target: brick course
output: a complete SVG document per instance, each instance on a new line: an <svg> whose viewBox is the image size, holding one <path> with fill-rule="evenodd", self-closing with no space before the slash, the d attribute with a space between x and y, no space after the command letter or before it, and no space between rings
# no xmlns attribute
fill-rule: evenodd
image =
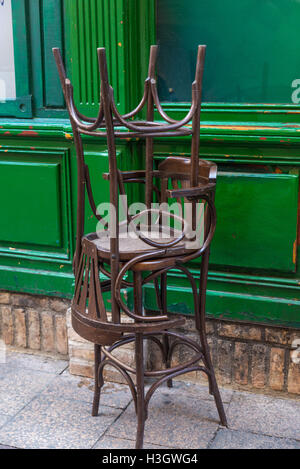
<svg viewBox="0 0 300 469"><path fill-rule="evenodd" d="M24 309L19 308L14 310L15 322L15 342L18 347L22 347L26 348L27 343L26 330L26 317Z"/></svg>
<svg viewBox="0 0 300 469"><path fill-rule="evenodd" d="M20 349L28 349L36 352L39 351L62 357L67 358L68 354L68 341L66 323L66 314L67 310L70 305L70 301L58 298L51 298L20 293L0 292L0 337L4 340L5 344Z"/></svg>
<svg viewBox="0 0 300 469"><path fill-rule="evenodd" d="M283 390L284 384L284 378L285 356L285 350L280 348L271 348L270 364L269 383L271 389L279 391Z"/></svg>
<svg viewBox="0 0 300 469"><path fill-rule="evenodd" d="M41 340L40 321L40 317L39 312L33 309L29 309L27 313L28 321L28 347L33 350L40 350L41 346Z"/></svg>
<svg viewBox="0 0 300 469"><path fill-rule="evenodd" d="M2 324L2 336L4 341L6 345L12 345L14 342L14 322L13 317L12 310L11 306L2 306L1 308Z"/></svg>

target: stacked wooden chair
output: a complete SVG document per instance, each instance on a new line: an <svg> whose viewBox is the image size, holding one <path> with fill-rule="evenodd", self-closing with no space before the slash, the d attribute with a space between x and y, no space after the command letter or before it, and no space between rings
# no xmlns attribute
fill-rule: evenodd
<svg viewBox="0 0 300 469"><path fill-rule="evenodd" d="M113 89L109 83L105 48L98 48L98 54L101 82L100 105L97 117L91 118L80 114L74 102L72 85L66 75L59 49L53 50L70 119L77 153L78 173L77 234L74 262L75 290L72 305L72 325L78 334L95 344L95 388L92 415L97 416L103 377L103 371L106 366L114 367L128 383L134 401L137 418L136 448L142 448L145 422L147 418L149 402L156 389L165 382L172 387L172 379L185 373L200 371L208 375L209 391L214 397L221 422L226 427L226 418L215 376L205 330L205 308L210 244L214 234L216 223L216 215L214 201L217 168L215 164L199 159L199 142L202 81L205 53L205 46L199 46L197 60L195 80L192 85L192 103L189 111L183 119L177 121L167 115L160 103L158 96L155 69L157 46L151 46L149 69L141 101L134 110L124 115L120 114L115 103ZM82 135L98 137L107 141L109 172L102 176L109 180L111 210L109 223L99 215L93 195L88 167L86 163ZM200 344L174 331L185 323L185 318L177 315L169 316L167 312L167 294L168 272L172 269L180 270L190 282L194 307L195 327L199 334ZM122 171L117 167L116 140L131 137L145 139L145 170ZM191 136L191 158L172 156L166 157L156 168L153 153L155 138L171 137ZM139 184L144 193L145 210L132 216L127 209L124 221L119 221L120 197L125 195L128 184ZM161 353L163 366L158 370L145 369L144 345L148 340L157 346ZM158 306L157 313L146 312L143 305L143 285L154 282ZM103 229L91 234L84 234L85 199L86 194L94 215ZM135 343L135 367L120 361L114 351L129 343ZM185 363L172 364L176 347L189 348L191 356ZM201 257L201 266L199 284L189 269L189 262ZM182 214L170 214L164 207L173 200L184 206ZM120 293L123 288L133 289L133 307L129 307ZM104 303L103 292L111 291L111 311L107 312ZM146 109L146 120L141 120L138 116ZM145 393L145 380L151 383ZM154 120L155 112L159 114L159 120ZM160 204L153 209L153 202Z"/></svg>

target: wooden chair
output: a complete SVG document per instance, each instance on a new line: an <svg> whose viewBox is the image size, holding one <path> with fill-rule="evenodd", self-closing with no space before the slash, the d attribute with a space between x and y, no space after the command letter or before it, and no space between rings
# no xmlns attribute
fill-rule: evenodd
<svg viewBox="0 0 300 469"><path fill-rule="evenodd" d="M205 306L210 244L215 230L216 220L214 201L217 168L215 164L199 159L199 141L202 80L205 52L205 46L199 46L198 51L195 81L192 85L192 102L190 110L183 119L176 121L167 115L160 104L156 87L155 68L157 46L151 46L149 72L145 84L143 96L137 108L123 116L118 112L108 78L105 48L97 49L101 79L101 97L98 115L95 119L84 116L77 110L73 98L73 88L66 76L59 49L53 50L72 126L78 161L78 197L76 250L74 259L75 289L72 305L72 325L78 334L95 344L95 389L92 415L97 415L101 388L103 384L103 370L107 365L119 371L128 384L134 400L137 417L136 448L142 448L145 422L147 417L150 398L158 387L165 382L172 387L172 378L193 371L202 371L208 376L209 392L214 396L221 423L226 426L226 418L215 376L205 332ZM111 209L109 225L97 212L91 185L88 168L85 162L82 135L105 138L107 143L110 172L102 176L109 180ZM167 272L171 269L180 270L186 275L191 285L194 304L195 325L200 337L200 344L175 332L175 328L184 324L186 318L176 315L170 317L167 313ZM117 165L115 139L137 137L145 139L145 171L120 171ZM169 156L155 168L153 156L154 137L171 137L191 135L191 158ZM119 223L119 195L125 195L127 184L140 184L145 193L145 210L136 215L131 215L127 209L125 220ZM162 355L163 369L154 371L145 369L144 344L148 339L157 345ZM103 226L103 231L84 235L84 207L86 194L95 217ZM154 281L159 313L144 312L142 286ZM135 345L135 367L122 362L112 352L132 341ZM151 207L154 201L166 204L171 198L184 205L185 215L169 215L166 209ZM179 346L188 347L191 353L190 360L172 365L173 351ZM189 269L189 261L202 257L199 288ZM133 308L127 305L121 295L121 288L133 288L134 300ZM103 297L105 291L111 291L111 313L106 312ZM145 395L144 383L147 378L156 378ZM141 120L136 116L147 106L147 120ZM155 107L161 120L154 121ZM130 227L130 236L122 235Z"/></svg>

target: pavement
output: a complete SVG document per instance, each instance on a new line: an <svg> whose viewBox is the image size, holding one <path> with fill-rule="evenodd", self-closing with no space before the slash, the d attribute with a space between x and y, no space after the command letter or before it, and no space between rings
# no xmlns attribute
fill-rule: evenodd
<svg viewBox="0 0 300 469"><path fill-rule="evenodd" d="M67 448L72 449L134 449L135 442L136 421L132 399L127 386L109 383L105 385L102 392L99 417L91 417L91 406L93 395L93 380L73 376L68 373L68 362L46 357L15 352L7 352L5 363L0 363L0 449L10 448L53 449ZM152 398L145 430L145 449L241 449L300 449L300 401L226 389L220 389L229 423L229 429L220 426L214 402L209 394L206 386L175 381L173 390L165 387L159 389Z"/></svg>

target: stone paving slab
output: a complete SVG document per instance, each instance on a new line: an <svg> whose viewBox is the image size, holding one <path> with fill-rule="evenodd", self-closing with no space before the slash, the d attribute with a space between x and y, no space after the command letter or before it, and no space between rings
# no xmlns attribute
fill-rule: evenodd
<svg viewBox="0 0 300 469"><path fill-rule="evenodd" d="M8 371L12 369L18 368L39 371L46 372L44 373L58 374L62 373L68 366L68 361L64 360L56 359L50 357L38 355L25 354L19 352L9 351L6 353L6 357L4 369ZM1 374L1 369L4 365L0 364L0 376Z"/></svg>
<svg viewBox="0 0 300 469"><path fill-rule="evenodd" d="M0 414L0 428L8 421L10 417L9 416L4 414Z"/></svg>
<svg viewBox="0 0 300 469"><path fill-rule="evenodd" d="M199 401L185 394L179 394L169 393L167 389L162 391L158 391L149 407L149 416L146 422L145 429L145 442L165 447L182 448L205 448L214 436L219 426L219 422L218 415L213 402L207 401ZM136 431L136 419L133 402L121 416L109 429L107 434L115 437L134 440Z"/></svg>
<svg viewBox="0 0 300 469"><path fill-rule="evenodd" d="M0 442L5 445L28 449L52 449L56 448L79 449L91 448L98 440L107 428L118 416L120 411L110 407L100 406L100 413L98 417L92 417L89 403L68 400L45 398L45 396L40 396L34 400L21 412L0 429Z"/></svg>
<svg viewBox="0 0 300 469"><path fill-rule="evenodd" d="M6 375L1 378L0 383L0 413L12 416L18 412L34 398L37 394L43 390L50 381L54 378L53 374L25 369L15 368L9 371Z"/></svg>
<svg viewBox="0 0 300 469"><path fill-rule="evenodd" d="M214 397L208 393L208 386L180 381L173 380L173 387L169 388L165 385L160 389L167 389L169 395L171 396L174 394L181 393L185 394L189 397L193 396L193 399L199 400L199 404L203 400L208 400L214 402ZM232 389L227 389L223 388L219 390L224 404L230 403L234 392Z"/></svg>
<svg viewBox="0 0 300 469"><path fill-rule="evenodd" d="M234 431L226 429L219 429L215 438L208 448L213 449L300 449L300 442L295 440L282 438L271 437L259 434L241 431Z"/></svg>
<svg viewBox="0 0 300 469"><path fill-rule="evenodd" d="M96 444L93 449L135 449L135 440L130 440L112 437L113 436L105 436L99 440ZM171 449L173 448L168 448L156 445L151 445L153 444L145 443L143 449Z"/></svg>
<svg viewBox="0 0 300 469"><path fill-rule="evenodd" d="M300 440L300 400L283 399L267 396L248 393L235 393L229 408L228 417L229 425L231 429L249 431L270 436Z"/></svg>
<svg viewBox="0 0 300 469"><path fill-rule="evenodd" d="M44 395L52 398L53 399L72 399L90 403L92 406L94 389L94 380L86 378L77 377L65 373L63 375L55 378L43 392ZM129 403L132 399L128 386L117 384L106 383L101 390L101 398L100 403L103 405L122 409L126 408Z"/></svg>

